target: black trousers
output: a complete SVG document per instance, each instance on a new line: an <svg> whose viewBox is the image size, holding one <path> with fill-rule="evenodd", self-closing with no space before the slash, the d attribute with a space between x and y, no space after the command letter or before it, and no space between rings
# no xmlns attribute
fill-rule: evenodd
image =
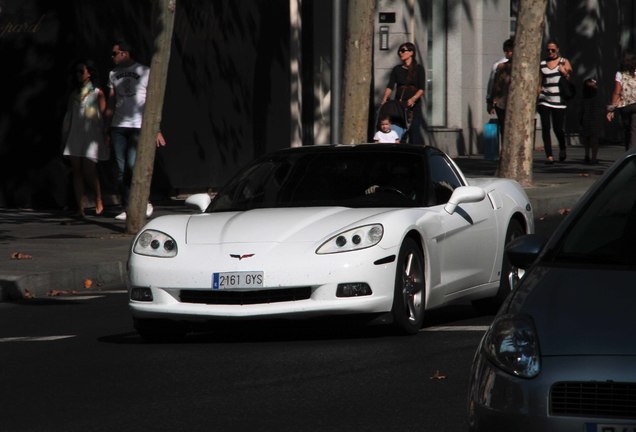
<svg viewBox="0 0 636 432"><path fill-rule="evenodd" d="M551 136L550 129L553 129L557 139L561 152L564 153L566 149L564 126L565 115L566 109L553 108L542 105L538 105L538 110L540 117L542 129L542 137L544 145L544 149L547 157L553 156Z"/></svg>

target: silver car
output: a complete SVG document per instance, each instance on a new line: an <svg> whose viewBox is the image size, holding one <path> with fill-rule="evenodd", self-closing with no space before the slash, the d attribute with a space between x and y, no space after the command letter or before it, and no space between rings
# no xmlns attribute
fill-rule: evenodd
<svg viewBox="0 0 636 432"><path fill-rule="evenodd" d="M533 235L516 238L507 249L507 256L513 267L526 270L511 274L514 289L502 306L476 351L471 374L468 408L470 431L636 432L636 151L630 151L614 164L580 201L547 242Z"/></svg>

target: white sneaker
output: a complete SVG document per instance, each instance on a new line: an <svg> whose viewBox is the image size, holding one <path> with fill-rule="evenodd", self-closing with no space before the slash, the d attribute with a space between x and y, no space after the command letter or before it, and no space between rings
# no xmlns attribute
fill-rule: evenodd
<svg viewBox="0 0 636 432"><path fill-rule="evenodd" d="M149 203L147 204L146 213L146 217L149 218L153 213L154 209L151 203ZM126 220L127 216L125 211L115 217L116 220L122 220L122 221Z"/></svg>

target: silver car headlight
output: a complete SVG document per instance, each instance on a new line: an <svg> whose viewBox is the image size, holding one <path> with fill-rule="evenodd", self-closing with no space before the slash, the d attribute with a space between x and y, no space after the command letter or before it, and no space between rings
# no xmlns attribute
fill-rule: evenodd
<svg viewBox="0 0 636 432"><path fill-rule="evenodd" d="M143 255L156 257L169 258L177 256L177 243L172 237L162 232L150 229L144 231L139 235L134 244L133 251L138 254Z"/></svg>
<svg viewBox="0 0 636 432"><path fill-rule="evenodd" d="M538 375L540 371L540 353L537 335L532 319L525 315L503 315L496 318L484 338L482 348L487 358L504 371L518 377L527 378L532 378Z"/></svg>
<svg viewBox="0 0 636 432"><path fill-rule="evenodd" d="M334 236L321 245L316 251L317 254L328 254L352 251L371 247L379 243L383 235L383 226L379 224L372 224L351 229L338 234Z"/></svg>

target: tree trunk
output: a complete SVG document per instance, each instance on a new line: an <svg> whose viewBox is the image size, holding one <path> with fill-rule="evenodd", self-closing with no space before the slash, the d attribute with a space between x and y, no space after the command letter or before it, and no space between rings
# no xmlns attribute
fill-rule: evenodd
<svg viewBox="0 0 636 432"><path fill-rule="evenodd" d="M347 34L344 71L344 91L343 110L342 143L348 144L368 142L369 101L371 96L372 73L373 37L373 19L375 15L376 4L375 0L349 0L347 15Z"/></svg>
<svg viewBox="0 0 636 432"><path fill-rule="evenodd" d="M176 0L155 0L152 11L157 27L155 34L155 51L152 57L145 108L135 164L134 166L127 212L126 233L131 234L136 234L146 222L146 209L149 197L154 164L157 134L160 130L163 105L171 47L174 23L174 16L176 5Z"/></svg>
<svg viewBox="0 0 636 432"><path fill-rule="evenodd" d="M535 123L536 101L540 84L540 60L547 0L520 0L513 54L513 60L511 82L506 108L506 115L501 155L498 170L498 176L517 180L523 187L532 185L533 145L535 133Z"/></svg>

